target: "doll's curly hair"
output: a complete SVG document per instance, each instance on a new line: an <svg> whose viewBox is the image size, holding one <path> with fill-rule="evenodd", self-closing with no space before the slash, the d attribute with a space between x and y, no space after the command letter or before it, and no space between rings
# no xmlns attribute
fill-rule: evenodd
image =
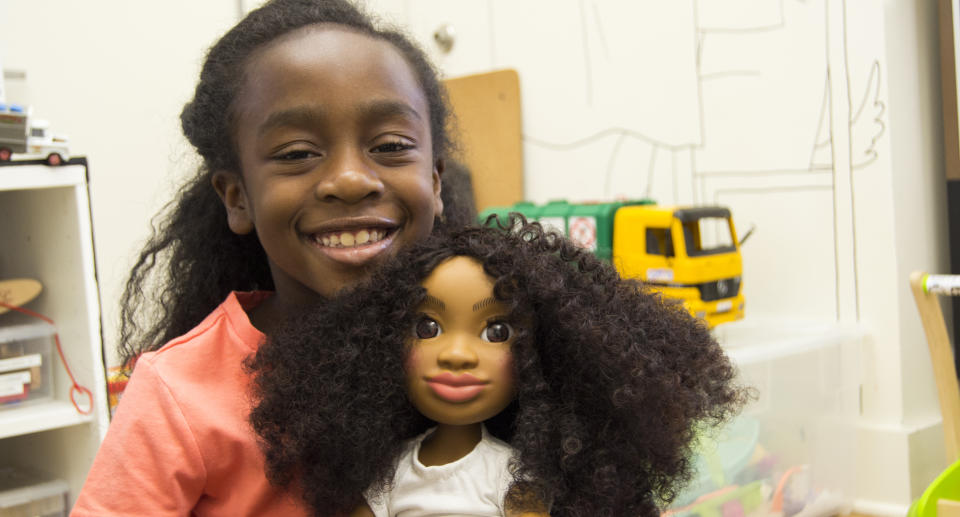
<svg viewBox="0 0 960 517"><path fill-rule="evenodd" d="M691 475L691 444L699 427L722 422L740 410L748 394L734 382L735 369L706 327L674 302L668 301L635 280L621 279L615 269L558 235L515 215L503 225L441 232L401 254L368 281L291 319L246 363L254 375L254 407L250 418L265 453L268 479L301 495L318 515L343 515L362 503L366 489L387 489L405 442L433 426L406 400L403 361L424 291L420 284L438 264L455 255L475 258L494 281L494 295L511 309L508 319L518 331L513 350L517 397L505 411L485 423L492 434L509 443L518 452L512 466L514 481L506 501L507 507L524 508L529 500L551 502L551 516L655 516Z"/></svg>

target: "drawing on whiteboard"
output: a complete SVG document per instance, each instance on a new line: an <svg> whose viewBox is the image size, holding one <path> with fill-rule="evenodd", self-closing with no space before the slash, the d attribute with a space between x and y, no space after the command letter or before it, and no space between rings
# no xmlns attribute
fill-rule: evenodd
<svg viewBox="0 0 960 517"><path fill-rule="evenodd" d="M751 271L745 288L757 311L854 322L859 316L854 188L889 168L884 67L879 56L885 45L875 28L881 8L872 3L841 0L555 0L545 11L546 0L465 0L455 8L443 0L369 0L392 6L426 37L440 24L456 19L475 33L460 39L459 55L444 56L441 63L461 74L505 68L520 72L524 133L525 190L528 198L539 203L558 198L575 200L651 197L662 203L731 205L739 227L757 229L743 253L745 271ZM778 296L762 285L777 285L792 296Z"/></svg>
<svg viewBox="0 0 960 517"><path fill-rule="evenodd" d="M843 321L859 318L853 202L854 176L877 159L885 129L882 66L877 58L851 61L847 52L845 0L737 0L730 2L684 1L672 2L579 0L551 13L557 31L578 35L580 41L557 48L558 39L545 36L531 42L529 26L518 21L532 16L536 1L520 0L508 10L490 7L498 48L511 50L493 58L496 65L520 69L525 111L525 158L528 170L551 170L572 165L599 173L594 186L574 186L551 175L530 174L527 190L549 200L576 191L586 198L647 197L680 204L747 204L760 210L742 209L742 227L757 226L760 234L808 235L833 254L795 266L822 277L824 268L832 269L833 285L809 296L808 307L821 306L815 299L834 299L834 306L813 315L832 314ZM783 203L767 203L759 198L780 199L798 211L815 206L828 216L799 222L794 218L772 226L769 212L778 210ZM759 240L750 244L777 255L776 249L809 256L809 243ZM815 223L816 229L796 227Z"/></svg>

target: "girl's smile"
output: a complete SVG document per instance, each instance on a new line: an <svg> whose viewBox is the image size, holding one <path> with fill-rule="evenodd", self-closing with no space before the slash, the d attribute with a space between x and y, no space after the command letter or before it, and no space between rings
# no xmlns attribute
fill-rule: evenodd
<svg viewBox="0 0 960 517"><path fill-rule="evenodd" d="M310 244L318 248L320 252L332 261L347 265L361 266L374 259L381 253L391 249L398 231L399 226L396 221L390 218L365 217L349 219L343 218L328 221L319 226L307 229L303 234L303 238Z"/></svg>

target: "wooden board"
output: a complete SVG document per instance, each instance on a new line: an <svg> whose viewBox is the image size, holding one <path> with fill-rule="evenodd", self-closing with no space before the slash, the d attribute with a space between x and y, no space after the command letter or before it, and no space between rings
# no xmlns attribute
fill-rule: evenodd
<svg viewBox="0 0 960 517"><path fill-rule="evenodd" d="M523 172L522 129L519 78L516 70L503 70L449 79L445 81L456 124L454 138L458 138L461 149L460 160L470 169L477 211L481 211L492 206L510 205L523 199Z"/></svg>
<svg viewBox="0 0 960 517"><path fill-rule="evenodd" d="M947 180L960 180L960 119L958 115L957 62L955 38L960 36L953 33L955 16L960 15L955 10L956 0L940 0L938 8L941 67L941 87L945 153L945 168Z"/></svg>

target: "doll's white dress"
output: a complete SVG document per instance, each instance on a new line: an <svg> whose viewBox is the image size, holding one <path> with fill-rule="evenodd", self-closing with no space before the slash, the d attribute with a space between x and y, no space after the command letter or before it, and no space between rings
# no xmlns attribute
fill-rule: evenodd
<svg viewBox="0 0 960 517"><path fill-rule="evenodd" d="M399 459L392 490L377 496L368 493L367 500L376 517L502 516L504 496L511 481L508 464L514 453L513 449L506 443L490 435L484 426L481 440L472 451L455 462L438 466L424 466L418 459L420 447L425 437L432 433L432 429L410 441L405 451Z"/></svg>

